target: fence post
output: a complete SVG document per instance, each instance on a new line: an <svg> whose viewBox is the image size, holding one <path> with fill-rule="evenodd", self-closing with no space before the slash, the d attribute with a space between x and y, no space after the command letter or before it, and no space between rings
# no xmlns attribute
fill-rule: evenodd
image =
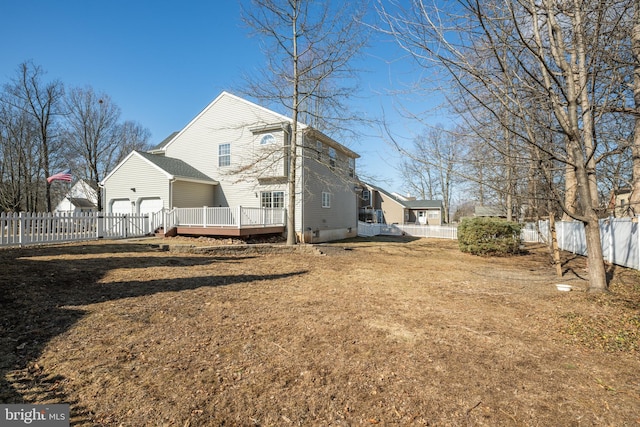
<svg viewBox="0 0 640 427"><path fill-rule="evenodd" d="M25 232L27 219L26 216L27 214L24 212L20 212L18 217L19 221L18 223L19 229L19 237L18 242L21 247L25 242L26 235Z"/></svg>
<svg viewBox="0 0 640 427"><path fill-rule="evenodd" d="M637 245L638 256L637 254L638 265L637 269L639 269L640 271L640 221L640 216L639 214L636 218L635 226L636 228L636 234L638 237Z"/></svg>
<svg viewBox="0 0 640 427"><path fill-rule="evenodd" d="M207 225L207 207L205 206L203 206L202 217L203 215L203 221L202 225L205 229Z"/></svg>
<svg viewBox="0 0 640 427"><path fill-rule="evenodd" d="M608 262L612 264L613 264L614 258L614 235L613 237L614 229L614 220L613 222L614 217L611 215L609 218L609 234L608 238L609 252L608 251L609 257Z"/></svg>
<svg viewBox="0 0 640 427"><path fill-rule="evenodd" d="M237 228L241 228L242 222L242 215L241 217L242 211L242 206L239 205L237 209Z"/></svg>

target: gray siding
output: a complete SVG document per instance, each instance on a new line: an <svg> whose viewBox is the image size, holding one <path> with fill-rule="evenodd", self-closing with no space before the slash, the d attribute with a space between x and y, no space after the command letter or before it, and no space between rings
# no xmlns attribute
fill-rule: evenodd
<svg viewBox="0 0 640 427"><path fill-rule="evenodd" d="M315 235L314 241L322 240L323 233L328 239L340 234L328 232L342 230L344 235L348 229L357 230L357 201L354 178L348 175L348 158L344 153L337 151L336 165L333 169L329 167L327 146L318 160L316 140L305 141L304 172L304 204L303 215L305 228L310 228ZM322 192L330 193L330 208L322 207Z"/></svg>

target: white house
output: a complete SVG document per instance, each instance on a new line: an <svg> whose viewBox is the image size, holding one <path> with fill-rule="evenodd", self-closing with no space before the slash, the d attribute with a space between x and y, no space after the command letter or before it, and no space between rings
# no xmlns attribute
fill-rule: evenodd
<svg viewBox="0 0 640 427"><path fill-rule="evenodd" d="M77 181L58 204L54 210L54 212L89 212L97 210L97 192L88 181L82 179Z"/></svg>
<svg viewBox="0 0 640 427"><path fill-rule="evenodd" d="M301 242L319 242L357 236L357 199L355 189L355 160L358 155L336 141L304 124L298 123L298 154L296 170L296 206L289 207L287 177L288 163L287 146L291 136L292 122L289 118L224 91L179 132L172 134L149 152L132 152L109 173L101 183L104 207L107 212L151 214L177 208L230 208L232 213L239 209L281 209L288 212L295 208L295 230ZM231 233L224 227L213 228L202 234Z"/></svg>

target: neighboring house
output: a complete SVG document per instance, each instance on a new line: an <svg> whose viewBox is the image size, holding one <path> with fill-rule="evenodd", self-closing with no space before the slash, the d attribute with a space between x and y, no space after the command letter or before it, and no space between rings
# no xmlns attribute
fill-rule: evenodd
<svg viewBox="0 0 640 427"><path fill-rule="evenodd" d="M608 209L608 214L618 218L633 216L635 215L635 209L629 204L631 193L631 188L620 188L622 189L615 190L611 192Z"/></svg>
<svg viewBox="0 0 640 427"><path fill-rule="evenodd" d="M77 181L58 204L54 210L54 212L91 212L97 210L97 190L87 181L82 179Z"/></svg>
<svg viewBox="0 0 640 427"><path fill-rule="evenodd" d="M478 205L474 207L474 217L484 217L503 218L507 217L505 210L501 208L494 206Z"/></svg>
<svg viewBox="0 0 640 427"><path fill-rule="evenodd" d="M298 154L296 168L296 207L288 207L287 171L289 166L287 146L292 130L292 122L289 118L224 91L179 132L172 134L149 152L133 151L108 174L100 184L103 188L103 205L107 212L152 214L163 209L206 207L284 209L295 208L296 232L300 241L317 242L357 236L357 200L355 190L355 160L359 155L311 127L298 123ZM206 234L217 234L214 230L206 230Z"/></svg>
<svg viewBox="0 0 640 427"><path fill-rule="evenodd" d="M361 188L359 200L359 219L366 222L394 224L442 225L443 221L443 211L442 202L438 200L417 200L412 197L407 197L394 193L390 193L380 188L367 183L361 182L360 184Z"/></svg>

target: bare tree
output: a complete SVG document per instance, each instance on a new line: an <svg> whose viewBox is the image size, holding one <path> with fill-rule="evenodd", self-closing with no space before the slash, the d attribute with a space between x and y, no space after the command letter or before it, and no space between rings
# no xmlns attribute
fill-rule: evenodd
<svg viewBox="0 0 640 427"><path fill-rule="evenodd" d="M96 94L92 88L75 88L69 91L66 97L66 119L67 128L63 135L67 146L70 160L74 161L84 171L83 175L97 191L98 197L98 210L102 210L102 200L98 184L114 166L119 161L131 150L148 148L149 131L132 122L120 123L120 109L107 94Z"/></svg>
<svg viewBox="0 0 640 427"><path fill-rule="evenodd" d="M636 209L635 212L640 214L640 4L636 1L633 7L633 25L631 29L631 64L633 64L633 75L631 84L633 96L633 106L632 111L634 119L634 128L632 148L633 170L632 192L630 202L631 206Z"/></svg>
<svg viewBox="0 0 640 427"><path fill-rule="evenodd" d="M450 222L450 213L454 187L461 174L459 168L459 160L464 154L461 149L461 145L456 143L459 136L455 130L447 130L441 124L429 129L414 139L413 149L409 150L399 147L405 158L401 172L409 188L417 193L423 198L433 199L438 196L442 199L444 214L444 219L446 223Z"/></svg>
<svg viewBox="0 0 640 427"><path fill-rule="evenodd" d="M1 104L0 109L0 211L6 211L17 212L25 210L31 211L37 209L39 168L38 155L39 148L36 138L36 127L30 116L24 112L14 108L7 104Z"/></svg>
<svg viewBox="0 0 640 427"><path fill-rule="evenodd" d="M46 210L50 212L52 208L50 184L43 179L51 175L56 163L56 157L60 154L57 121L61 111L64 92L62 82L55 80L48 83L43 82L44 70L39 66L35 65L31 62L24 62L18 66L17 75L10 84L5 85L2 99L2 103L10 108L16 116L26 114L35 127L35 137L37 141L38 150L37 157L39 172L36 182L40 185L44 185L45 193L44 197ZM39 202L26 207L35 209L39 208Z"/></svg>
<svg viewBox="0 0 640 427"><path fill-rule="evenodd" d="M577 207L568 206L562 197L555 198L566 214L582 222L585 226L589 264L589 291L605 291L607 287L599 230L599 198L596 171L597 158L602 147L598 146L598 120L610 101L604 94L613 93L616 82L606 79L609 65L606 61L605 39L618 30L628 12L618 1L586 2L575 1L559 2L551 0L492 0L488 1L462 0L455 2L447 12L420 0L412 0L410 9L379 3L379 11L386 24L385 30L396 37L399 43L424 66L436 66L447 72L451 82L480 108L492 115L495 121L518 138L545 154L548 160L566 165L566 184L568 188L576 188ZM540 141L534 131L539 128L545 128L562 136L562 143L557 143L558 139ZM550 112L548 121L540 121L544 115L530 113L540 110ZM575 176L575 184L568 179Z"/></svg>
<svg viewBox="0 0 640 427"><path fill-rule="evenodd" d="M359 19L365 11L358 2L316 2L309 0L250 0L243 7L243 19L262 40L267 65L259 70L258 76L250 77L247 92L252 96L284 110L291 119L291 128L286 155L288 160L287 177L288 195L287 244L295 244L296 175L300 145L298 123L303 118L318 126L320 131L333 133L337 123L352 118L343 104L356 92L346 83L354 77L353 60L365 43Z"/></svg>

